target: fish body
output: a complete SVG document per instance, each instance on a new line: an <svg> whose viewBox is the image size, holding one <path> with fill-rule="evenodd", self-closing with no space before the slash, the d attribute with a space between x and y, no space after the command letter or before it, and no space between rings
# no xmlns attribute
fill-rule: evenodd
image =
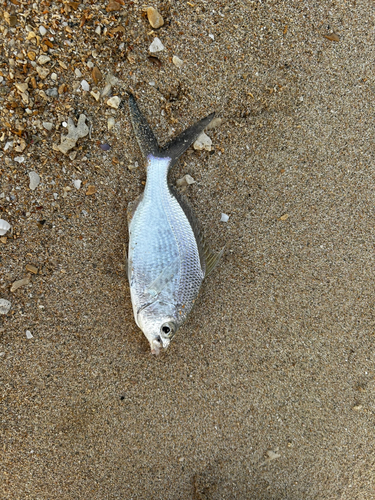
<svg viewBox="0 0 375 500"><path fill-rule="evenodd" d="M129 107L133 125L140 147L146 158L147 176L145 190L138 200L129 204L128 213L129 229L128 274L131 297L135 321L148 339L153 354L158 354L162 348L167 348L171 340L190 312L198 295L202 283L206 275L216 264L222 253L214 254L208 249L191 209L168 184L168 171L181 155L199 135L212 119L212 114L184 132L163 149L159 147L151 130L136 104L134 97L130 96Z"/></svg>

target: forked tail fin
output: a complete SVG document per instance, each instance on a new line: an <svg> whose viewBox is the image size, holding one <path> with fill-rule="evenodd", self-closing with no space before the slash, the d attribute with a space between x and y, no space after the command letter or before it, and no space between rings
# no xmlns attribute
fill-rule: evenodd
<svg viewBox="0 0 375 500"><path fill-rule="evenodd" d="M178 136L161 149L159 146L157 140L148 123L140 111L134 96L130 93L129 100L129 108L132 123L137 140L143 155L146 159L150 155L157 157L171 158L170 166L172 166L178 159L190 146L213 119L215 112L209 115L184 131Z"/></svg>

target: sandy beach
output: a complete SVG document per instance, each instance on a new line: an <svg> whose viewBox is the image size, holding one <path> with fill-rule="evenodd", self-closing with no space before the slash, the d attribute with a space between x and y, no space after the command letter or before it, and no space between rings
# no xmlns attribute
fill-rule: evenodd
<svg viewBox="0 0 375 500"><path fill-rule="evenodd" d="M375 344L374 115L375 5L371 1L166 1L157 5L124 0L70 2L11 0L0 5L0 215L12 228L0 237L0 298L11 304L0 313L0 499L7 500L370 500L375 498ZM193 311L164 354L152 357L147 340L134 322L123 253L128 241L126 206L142 192L146 177L144 162L130 123L126 96L132 91L161 145L214 110L222 123L207 132L212 141L211 151L189 149L170 173L171 185L188 173L196 181L184 191L213 249L226 248L220 264L204 283ZM163 16L163 26L151 27L146 10L151 5ZM156 53L148 49L157 37L164 48Z"/></svg>

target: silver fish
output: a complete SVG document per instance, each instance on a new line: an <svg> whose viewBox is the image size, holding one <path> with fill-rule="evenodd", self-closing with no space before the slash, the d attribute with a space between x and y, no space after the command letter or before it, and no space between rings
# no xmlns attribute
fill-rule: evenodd
<svg viewBox="0 0 375 500"><path fill-rule="evenodd" d="M223 252L213 253L205 243L200 229L190 207L168 183L168 172L178 159L197 138L214 117L213 113L186 130L164 147L160 148L152 131L139 109L133 96L129 96L130 115L136 137L147 164L147 179L144 191L135 202L129 203L128 210L129 237L128 260L128 276L135 321L148 340L153 354L159 354L160 350L169 346L171 340L190 312L197 297L203 280L217 264Z"/></svg>

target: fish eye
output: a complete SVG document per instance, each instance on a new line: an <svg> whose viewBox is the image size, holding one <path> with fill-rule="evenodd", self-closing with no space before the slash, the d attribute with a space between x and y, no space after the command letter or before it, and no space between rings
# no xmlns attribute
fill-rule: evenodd
<svg viewBox="0 0 375 500"><path fill-rule="evenodd" d="M161 331L167 338L171 338L174 334L175 332L175 328L173 323L166 323L161 327Z"/></svg>

